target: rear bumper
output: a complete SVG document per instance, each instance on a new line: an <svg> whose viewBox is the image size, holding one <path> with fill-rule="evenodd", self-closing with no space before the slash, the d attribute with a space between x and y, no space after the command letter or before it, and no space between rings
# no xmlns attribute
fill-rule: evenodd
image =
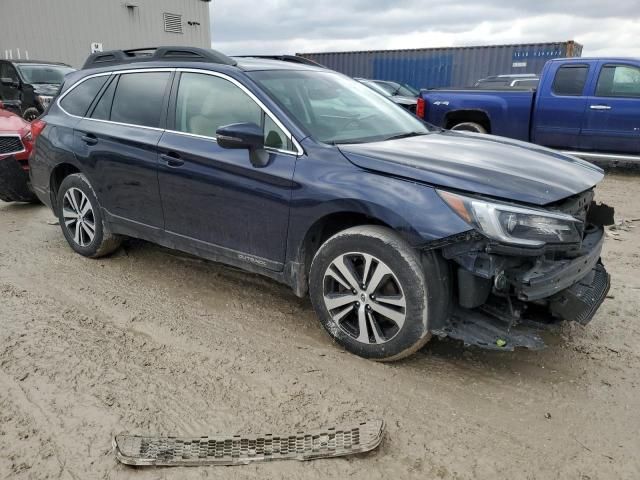
<svg viewBox="0 0 640 480"><path fill-rule="evenodd" d="M32 190L30 184L29 173L22 166L14 155L0 158L0 199L6 202L33 202L38 199Z"/></svg>

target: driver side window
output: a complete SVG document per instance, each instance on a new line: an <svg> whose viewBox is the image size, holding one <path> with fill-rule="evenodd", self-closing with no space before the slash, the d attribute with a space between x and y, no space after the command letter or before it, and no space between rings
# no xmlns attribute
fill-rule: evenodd
<svg viewBox="0 0 640 480"><path fill-rule="evenodd" d="M178 90L176 107L175 128L178 131L215 138L217 129L222 126L238 123L253 123L263 128L265 135L265 147L286 150L292 150L291 143L283 132L246 93L228 80L211 75L195 73L182 73Z"/></svg>

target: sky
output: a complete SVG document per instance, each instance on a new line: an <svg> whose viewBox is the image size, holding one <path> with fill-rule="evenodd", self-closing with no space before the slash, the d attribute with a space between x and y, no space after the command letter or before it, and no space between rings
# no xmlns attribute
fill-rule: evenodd
<svg viewBox="0 0 640 480"><path fill-rule="evenodd" d="M315 52L386 49L555 42L574 40L584 45L583 56L640 56L640 0L447 0L443 1L413 0L337 0L212 0L211 5L212 47L230 55L311 53Z"/></svg>

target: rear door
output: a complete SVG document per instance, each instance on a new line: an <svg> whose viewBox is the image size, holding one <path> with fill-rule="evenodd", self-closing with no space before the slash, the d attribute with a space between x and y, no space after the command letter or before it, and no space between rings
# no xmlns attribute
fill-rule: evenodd
<svg viewBox="0 0 640 480"><path fill-rule="evenodd" d="M76 152L81 162L89 166L94 173L97 194L110 219L129 229L132 235L141 232L147 234L160 233L163 226L163 217L157 177L158 143L162 135L166 114L166 104L173 71L160 69L113 75L91 108L88 115L77 124L75 131Z"/></svg>
<svg viewBox="0 0 640 480"><path fill-rule="evenodd" d="M195 248L279 271L284 263L293 175L297 156L289 134L262 107L251 93L237 81L222 74L190 71L181 73L169 108L172 121L160 142L159 180L167 234L176 246L185 245L191 250ZM223 149L216 142L216 130L221 126L249 121L263 127L265 134L265 145L270 157L268 166L259 168L252 165L248 150Z"/></svg>
<svg viewBox="0 0 640 480"><path fill-rule="evenodd" d="M600 62L599 66L600 70L591 93L587 100L587 107L581 141L581 149L605 152L635 154L640 154L640 68L632 63L622 62Z"/></svg>
<svg viewBox="0 0 640 480"><path fill-rule="evenodd" d="M586 63L559 63L553 65L543 77L543 82L538 90L538 98L535 104L533 136L532 140L538 144L551 147L579 148L580 134L587 102L585 91L591 66Z"/></svg>

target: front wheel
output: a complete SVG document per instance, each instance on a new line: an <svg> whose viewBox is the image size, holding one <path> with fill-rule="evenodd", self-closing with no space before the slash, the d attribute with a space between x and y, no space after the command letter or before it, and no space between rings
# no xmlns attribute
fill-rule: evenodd
<svg viewBox="0 0 640 480"><path fill-rule="evenodd" d="M121 245L121 237L111 233L106 225L96 196L87 178L81 173L70 175L64 179L58 192L58 218L63 233L70 246L78 253L86 257L99 258L115 251Z"/></svg>
<svg viewBox="0 0 640 480"><path fill-rule="evenodd" d="M431 322L440 323L448 312L449 281L440 277L448 274L440 265L433 252L423 257L393 230L378 226L361 226L347 229L330 238L320 247L312 262L309 287L312 304L323 326L333 338L351 352L363 357L381 361L389 361L401 359L417 351L430 339L429 326Z"/></svg>

